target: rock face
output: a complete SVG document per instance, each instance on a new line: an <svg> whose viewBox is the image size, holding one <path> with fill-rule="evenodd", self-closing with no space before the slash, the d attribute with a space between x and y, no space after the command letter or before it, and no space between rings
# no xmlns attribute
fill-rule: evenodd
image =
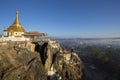
<svg viewBox="0 0 120 80"><path fill-rule="evenodd" d="M21 46L20 44L16 46L15 44L4 45L0 46L0 80L82 80L82 76L83 74L82 69L83 71L83 66L82 62L76 53L72 51L73 52L66 51L66 50L61 48L60 44L55 41L47 41L49 42L29 43L25 43L25 44Z"/></svg>
<svg viewBox="0 0 120 80"><path fill-rule="evenodd" d="M83 71L83 66L81 60L77 58L76 53L70 54L71 53L66 53L67 55L68 56L64 57L64 54L58 54L56 55L56 59L54 63L53 62L53 67L56 71L55 77L56 76L57 78L61 78L63 80L82 80L82 76L83 74L82 69ZM71 54L71 58L70 56ZM51 80L53 80L52 78Z"/></svg>
<svg viewBox="0 0 120 80"><path fill-rule="evenodd" d="M83 66L82 62L78 56L75 52L70 52L65 50L60 47L59 43L53 42L50 42L46 43L42 44L44 45L39 46L39 49L41 49L40 51L41 59L45 59L43 60L43 64L45 67L45 71L46 71L48 76L48 80L82 80L82 76L83 74L82 69L83 71ZM37 51L39 51L38 49ZM41 52L42 51L44 52Z"/></svg>
<svg viewBox="0 0 120 80"><path fill-rule="evenodd" d="M29 51L26 49L15 47L2 46L1 48L0 46L1 51L0 49L0 80L47 80L47 76L45 75L45 71L40 58L39 55L39 54L34 52L34 53Z"/></svg>

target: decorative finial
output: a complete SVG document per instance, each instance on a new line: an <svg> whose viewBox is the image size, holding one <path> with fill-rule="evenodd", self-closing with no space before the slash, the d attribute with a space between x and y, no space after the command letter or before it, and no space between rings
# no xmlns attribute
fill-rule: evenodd
<svg viewBox="0 0 120 80"><path fill-rule="evenodd" d="M18 8L16 11L16 18L13 24L21 24L19 23L18 14Z"/></svg>
<svg viewBox="0 0 120 80"><path fill-rule="evenodd" d="M18 8L16 11L16 14L18 14Z"/></svg>

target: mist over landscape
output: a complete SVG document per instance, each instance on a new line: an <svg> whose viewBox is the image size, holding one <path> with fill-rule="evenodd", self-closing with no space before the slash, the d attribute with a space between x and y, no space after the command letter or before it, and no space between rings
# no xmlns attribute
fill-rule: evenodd
<svg viewBox="0 0 120 80"><path fill-rule="evenodd" d="M73 50L77 53L83 62L84 66L84 76L83 80L94 80L92 79L97 80L118 80L120 79L119 75L120 75L120 46L120 38L62 38L60 39L60 38L56 40L63 46L61 47L63 47L70 51Z"/></svg>
<svg viewBox="0 0 120 80"><path fill-rule="evenodd" d="M57 39L60 43L64 44L69 45L73 47L74 46L82 45L83 46L90 45L103 46L116 48L120 48L120 38L59 38Z"/></svg>

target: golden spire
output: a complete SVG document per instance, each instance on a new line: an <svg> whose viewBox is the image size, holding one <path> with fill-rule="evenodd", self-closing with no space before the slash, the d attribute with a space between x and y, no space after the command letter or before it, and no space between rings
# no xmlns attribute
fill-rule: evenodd
<svg viewBox="0 0 120 80"><path fill-rule="evenodd" d="M16 18L13 24L18 24L19 26L20 23L18 17L18 9L16 12Z"/></svg>
<svg viewBox="0 0 120 80"><path fill-rule="evenodd" d="M19 21L18 16L18 9L16 12L16 17L14 23L6 30L11 31L11 30L14 31L21 32L25 32L24 28L22 26Z"/></svg>

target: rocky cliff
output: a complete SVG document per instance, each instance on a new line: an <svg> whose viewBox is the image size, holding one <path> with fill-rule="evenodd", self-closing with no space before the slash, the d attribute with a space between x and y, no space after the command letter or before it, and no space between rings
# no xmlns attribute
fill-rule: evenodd
<svg viewBox="0 0 120 80"><path fill-rule="evenodd" d="M16 47L12 46L11 47L7 45L3 45L5 46L0 46L0 80L46 80L47 78L45 74L44 68L42 64L41 60L38 53L29 51L27 49L23 48Z"/></svg>
<svg viewBox="0 0 120 80"><path fill-rule="evenodd" d="M55 41L49 41L47 42L25 43L26 46L21 46L21 42L19 45L12 44L1 45L0 48L0 80L82 80L83 71L83 66L82 62L78 56L74 51L68 52L70 51L67 51L60 46L60 44Z"/></svg>

